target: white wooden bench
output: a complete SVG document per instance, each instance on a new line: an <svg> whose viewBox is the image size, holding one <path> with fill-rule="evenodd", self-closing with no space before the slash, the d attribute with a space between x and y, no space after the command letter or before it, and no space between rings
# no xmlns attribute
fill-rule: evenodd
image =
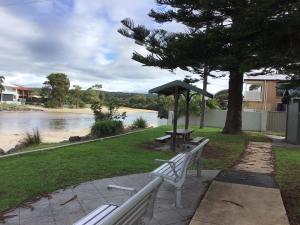
<svg viewBox="0 0 300 225"><path fill-rule="evenodd" d="M135 194L119 207L114 205L102 205L92 212L72 225L138 225L142 224L145 225L149 224L152 218L153 214L154 201L157 191L163 180L161 177L157 177L138 192ZM115 188L129 191L132 193L134 189L111 185L107 188Z"/></svg>
<svg viewBox="0 0 300 225"><path fill-rule="evenodd" d="M160 142L161 143L165 142L170 139L171 139L171 135L164 135L166 136L159 137L155 139L156 142Z"/></svg>
<svg viewBox="0 0 300 225"><path fill-rule="evenodd" d="M187 170L195 161L197 165L197 176L201 176L202 163L201 156L203 150L205 146L209 141L209 138L203 141L189 152L185 153L181 153L177 155L170 160L160 160L158 159L154 161L165 163L151 173L151 176L159 177L159 176L163 177L164 181L165 181L173 185L176 189L175 206L182 209L181 197L182 187L184 183L186 178Z"/></svg>
<svg viewBox="0 0 300 225"><path fill-rule="evenodd" d="M188 142L193 145L197 145L206 138L203 137L196 137L194 138L190 141Z"/></svg>

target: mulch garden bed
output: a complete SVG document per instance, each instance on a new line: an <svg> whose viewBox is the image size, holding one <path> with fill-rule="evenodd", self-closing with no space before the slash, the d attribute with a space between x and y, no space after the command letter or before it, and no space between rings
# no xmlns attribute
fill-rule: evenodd
<svg viewBox="0 0 300 225"><path fill-rule="evenodd" d="M281 189L281 192L283 200L291 225L300 225L300 185L294 185L296 186L289 187L286 189Z"/></svg>

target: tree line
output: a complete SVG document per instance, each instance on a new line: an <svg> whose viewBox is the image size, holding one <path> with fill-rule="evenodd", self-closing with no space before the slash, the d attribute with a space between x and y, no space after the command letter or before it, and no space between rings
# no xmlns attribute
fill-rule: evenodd
<svg viewBox="0 0 300 225"><path fill-rule="evenodd" d="M95 108L98 105L104 105L108 107L116 106L119 107L126 107L143 109L154 110L158 111L161 118L167 118L168 114L168 111L172 110L174 102L172 96L167 97L163 96L158 96L147 94L116 92L107 92L102 90L102 84L96 84L84 91L79 85L74 85L70 88L70 81L67 75L62 73L53 73L48 76L46 81L44 82L44 86L40 89L34 89L42 96L42 102L46 107L55 108L64 107L65 105L76 108L82 108L88 105L94 105ZM207 107L214 109L226 109L227 91L225 90L216 94L214 99L208 100L206 103ZM201 96L197 95L191 100L190 107L190 112L199 115L200 113L200 108ZM180 99L179 108L179 114L183 114L185 105L184 99Z"/></svg>

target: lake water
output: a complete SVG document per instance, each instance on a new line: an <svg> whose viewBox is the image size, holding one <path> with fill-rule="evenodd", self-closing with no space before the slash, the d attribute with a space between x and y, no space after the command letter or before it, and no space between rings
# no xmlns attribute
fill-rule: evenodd
<svg viewBox="0 0 300 225"><path fill-rule="evenodd" d="M59 131L69 131L72 136L72 130L80 130L90 128L94 122L94 117L90 114L80 114L62 113L40 112L0 112L0 134L10 134L23 133L27 131L31 132L34 128L44 132ZM163 122L159 121L157 117L157 112L131 112L127 113L127 117L124 121L124 125L131 125L134 120L139 117L143 118L147 121L149 126L157 126Z"/></svg>

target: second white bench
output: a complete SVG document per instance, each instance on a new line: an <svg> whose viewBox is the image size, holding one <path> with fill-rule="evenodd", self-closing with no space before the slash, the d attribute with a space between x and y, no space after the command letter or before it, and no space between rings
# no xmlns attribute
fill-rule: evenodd
<svg viewBox="0 0 300 225"><path fill-rule="evenodd" d="M195 161L197 165L197 176L201 176L202 164L201 154L205 146L209 141L209 138L203 141L189 152L185 153L181 153L169 160L163 160L157 159L154 161L165 163L159 167L152 172L151 171L151 176L159 177L163 177L164 181L165 181L171 184L176 188L175 205L177 207L182 208L181 197L182 187L184 183L186 178L187 170Z"/></svg>

